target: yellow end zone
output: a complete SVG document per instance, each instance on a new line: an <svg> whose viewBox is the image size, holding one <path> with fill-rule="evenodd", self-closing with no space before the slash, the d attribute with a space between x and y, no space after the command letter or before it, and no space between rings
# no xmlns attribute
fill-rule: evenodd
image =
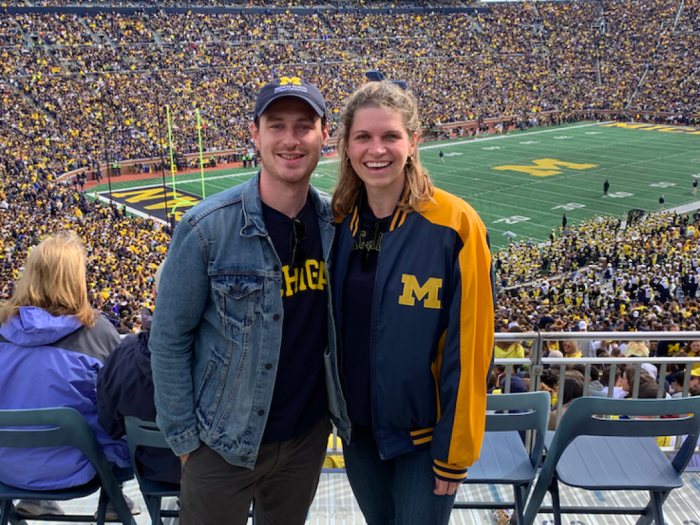
<svg viewBox="0 0 700 525"><path fill-rule="evenodd" d="M603 124L599 127L612 127L616 128L663 132L670 133L675 133L695 135L700 135L700 130L691 127L679 126L658 125L654 124L628 123L618 123Z"/></svg>

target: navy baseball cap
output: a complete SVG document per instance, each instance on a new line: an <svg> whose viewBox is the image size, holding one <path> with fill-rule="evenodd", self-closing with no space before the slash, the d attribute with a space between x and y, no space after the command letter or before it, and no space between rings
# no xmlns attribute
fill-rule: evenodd
<svg viewBox="0 0 700 525"><path fill-rule="evenodd" d="M262 115L272 102L283 97L295 97L303 100L309 104L312 108L321 118L325 117L326 111L326 105L322 95L317 87L298 77L282 77L265 85L261 90L257 97L254 114L254 119L258 119Z"/></svg>

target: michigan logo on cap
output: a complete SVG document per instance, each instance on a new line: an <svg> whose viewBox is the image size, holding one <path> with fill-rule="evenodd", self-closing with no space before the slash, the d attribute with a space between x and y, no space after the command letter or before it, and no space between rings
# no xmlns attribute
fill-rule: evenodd
<svg viewBox="0 0 700 525"><path fill-rule="evenodd" d="M281 77L280 80L280 86L283 86L291 84L301 86L302 84L301 79L298 77Z"/></svg>
<svg viewBox="0 0 700 525"><path fill-rule="evenodd" d="M293 91L306 93L309 91L304 86L300 77L281 77L279 80L279 86L275 88L274 92L277 93Z"/></svg>

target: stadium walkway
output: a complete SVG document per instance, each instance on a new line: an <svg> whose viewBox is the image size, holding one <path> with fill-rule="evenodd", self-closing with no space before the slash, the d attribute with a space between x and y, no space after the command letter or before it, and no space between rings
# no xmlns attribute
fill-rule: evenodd
<svg viewBox="0 0 700 525"><path fill-rule="evenodd" d="M365 525L363 519L344 474L323 473L307 524L312 525ZM698 525L700 521L700 473L687 473L683 476L685 484L682 488L674 492L664 506L666 525ZM589 492L576 490L562 486L561 496L563 505L596 505L643 506L647 501L638 493ZM477 487L465 486L460 489L458 500L492 501L500 499L507 502L512 496L509 490L487 486ZM564 523L575 525L634 525L636 517L618 516L570 515L564 517ZM458 510L453 513L451 525L498 525L489 510ZM94 513L97 503L97 495L61 504L66 511L87 514ZM126 483L125 494L142 504L143 513L135 518L139 525L151 524L136 482ZM540 514L535 525L553 525L552 515ZM170 497L163 508L176 508L176 500ZM178 520L164 519L165 525L175 525ZM33 522L28 524L51 523L56 522ZM551 504L548 497L544 504Z"/></svg>

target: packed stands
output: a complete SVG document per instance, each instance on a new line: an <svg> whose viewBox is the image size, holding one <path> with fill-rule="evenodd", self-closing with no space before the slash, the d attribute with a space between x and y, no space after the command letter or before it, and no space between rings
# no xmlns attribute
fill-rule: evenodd
<svg viewBox="0 0 700 525"><path fill-rule="evenodd" d="M282 75L301 75L322 87L331 108L331 134L337 130L337 115L343 99L362 82L366 70L379 69L392 79L407 79L420 99L425 126L493 117L513 117L515 123L529 119L528 115L557 109L567 116L578 110L654 111L688 115L700 106L700 51L696 44L700 4L698 0L605 1L490 4L487 8L449 13L396 13L338 10L333 2L310 13L230 11L222 14L204 10L188 12L136 11L130 14L104 11L0 13L0 88L4 110L0 118L0 173L5 175L3 192L9 206L22 211L5 215L4 253L10 248L11 264L5 263L4 284L11 282L33 237L67 226L79 228L83 235L118 236L118 255L104 252L107 261L124 256L129 262L117 277L137 275L147 279L167 247L167 233L159 231L156 244L139 244L155 226L146 220L116 218L110 209L82 202L76 190L56 184L56 175L109 159L157 157L166 146L162 106L170 104L176 152L197 151L196 109L201 110L204 149L216 152L250 146L248 122L254 95L268 79ZM579 276L574 271L604 258L619 272L628 272L629 258L615 259L616 253L635 234L617 232L611 219L603 219L604 229L598 222L584 223L557 238L547 251L526 243L512 244L509 253L499 256L499 285L518 291L500 296L509 312L526 311L539 300L525 284L564 274L559 297L548 302L568 308L566 291ZM43 203L40 227L27 239L20 225L36 202ZM318 2L291 1L249 2L236 7L310 7ZM96 266L94 282L117 290L122 288L107 267ZM675 216L663 214L649 228L661 228L666 236L680 227ZM137 312L143 301L141 285L123 294L131 312ZM577 317L590 316L591 292L586 292L581 306L571 292ZM134 1L119 5L174 7L178 2ZM610 295L607 308L617 308L611 279L597 288ZM390 2L342 2L357 7L390 7ZM696 249L696 238L680 236L683 251ZM72 5L73 1L47 0L33 5L57 6ZM62 214L56 215L48 193L63 202ZM658 248L635 249L639 257L654 257ZM98 308L113 299L111 291L106 298L94 297ZM454 1L439 5L463 7L470 3ZM588 291L602 278L594 272ZM106 7L112 2L94 1L87 4ZM579 252L587 245L592 248L585 256ZM679 277L685 263L677 261Z"/></svg>
<svg viewBox="0 0 700 525"><path fill-rule="evenodd" d="M110 155L123 159L149 157L159 150L158 108L170 103L176 130L176 148L186 154L197 148L193 109L200 108L204 121L204 147L209 151L245 148L248 144L247 124L252 96L261 84L279 74L303 75L323 86L335 118L343 97L357 87L367 69L381 69L389 78L407 80L418 93L427 125L483 118L513 116L552 110L646 110L690 113L698 107L700 52L694 44L698 3L675 0L653 0L641 2L569 2L492 4L478 11L391 14L368 11L345 12L330 8L316 9L313 14L279 13L148 12L32 13L3 14L0 32L0 77L6 98L20 99L6 118L13 124L36 112L35 120L22 130L32 138L33 157L59 160L67 170L68 162L101 155L104 131L110 136ZM25 145L13 142L11 132L1 134L0 149L18 156ZM247 3L247 6L309 6L310 2ZM53 7L63 2L45 2Z"/></svg>
<svg viewBox="0 0 700 525"><path fill-rule="evenodd" d="M640 222L623 229L619 220L613 217L598 217L556 234L552 242L539 246L524 241L511 244L508 249L495 254L494 261L500 293L498 299L497 323L505 330L514 319L526 331L533 330L546 311L556 316L562 329L578 329L578 323L584 320L590 327L601 329L601 320L606 320L609 328L660 331L670 321L683 330L696 330L700 323L697 316L700 303L695 298L698 263L697 252L700 247L697 218L667 212L650 215Z"/></svg>
<svg viewBox="0 0 700 525"><path fill-rule="evenodd" d="M23 268L28 252L49 234L64 230L78 233L84 240L88 254L88 293L94 307L108 315L120 332L126 333L138 325L140 308L152 306L153 278L156 268L164 258L170 238L168 229L153 221L129 217L122 210L89 201L84 193L80 193L69 184L53 181L50 173L45 177L38 173L30 177L6 177L0 185L0 251L2 262L0 280L2 297L7 297Z"/></svg>

